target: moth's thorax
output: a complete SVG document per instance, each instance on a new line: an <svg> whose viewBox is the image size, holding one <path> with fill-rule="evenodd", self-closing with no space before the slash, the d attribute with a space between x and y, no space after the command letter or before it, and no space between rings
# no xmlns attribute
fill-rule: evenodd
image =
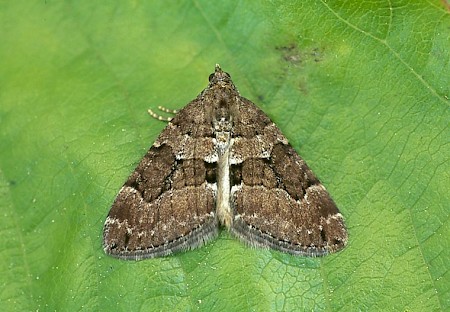
<svg viewBox="0 0 450 312"><path fill-rule="evenodd" d="M223 87L219 85L215 85L210 89L206 89L203 95L203 101L208 119L210 120L215 131L231 131L232 129L234 120L236 119L234 115L237 110L240 97L236 90L232 89L228 84Z"/></svg>

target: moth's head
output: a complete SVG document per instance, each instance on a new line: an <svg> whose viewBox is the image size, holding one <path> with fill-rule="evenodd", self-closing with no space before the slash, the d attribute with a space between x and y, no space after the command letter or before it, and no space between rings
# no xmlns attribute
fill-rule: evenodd
<svg viewBox="0 0 450 312"><path fill-rule="evenodd" d="M215 68L215 72L210 75L209 78L209 87L211 88L216 87L220 87L224 88L226 87L230 87L233 89L235 89L234 85L229 74L223 71L222 70L219 64L216 64Z"/></svg>

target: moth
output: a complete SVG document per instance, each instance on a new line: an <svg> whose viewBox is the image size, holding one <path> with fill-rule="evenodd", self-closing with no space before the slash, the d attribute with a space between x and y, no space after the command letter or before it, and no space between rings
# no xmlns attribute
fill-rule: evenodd
<svg viewBox="0 0 450 312"><path fill-rule="evenodd" d="M196 248L214 239L218 235L220 226L226 227L231 234L250 246L268 248L300 256L321 256L343 249L349 237L342 216L326 189L288 142L286 138L268 116L253 103L240 95L229 75L216 64L215 71L209 77L209 85L192 101L179 111L167 125L120 190L104 223L103 246L105 253L118 258L135 260L164 256L177 252Z"/></svg>

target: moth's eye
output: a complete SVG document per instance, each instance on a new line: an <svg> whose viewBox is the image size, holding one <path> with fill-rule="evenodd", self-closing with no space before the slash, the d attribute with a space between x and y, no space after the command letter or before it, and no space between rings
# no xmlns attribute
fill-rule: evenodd
<svg viewBox="0 0 450 312"><path fill-rule="evenodd" d="M213 73L209 75L209 82L211 82L214 76L214 73Z"/></svg>

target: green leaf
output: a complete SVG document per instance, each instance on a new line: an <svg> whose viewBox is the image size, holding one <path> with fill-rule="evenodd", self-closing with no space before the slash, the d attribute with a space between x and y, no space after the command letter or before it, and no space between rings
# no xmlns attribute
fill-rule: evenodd
<svg viewBox="0 0 450 312"><path fill-rule="evenodd" d="M0 208L2 212L0 228L4 244L0 251L1 293L2 310L134 310L298 311L307 310L350 311L359 310L442 311L450 309L449 151L450 23L448 8L439 2L304 2L196 1L190 2L124 1L108 4L86 1L11 1L0 4ZM341 252L321 258L300 258L268 250L250 249L223 231L217 240L200 249L165 258L136 262L119 260L106 256L101 249L102 226L116 193L165 124L149 117L145 110L161 105L180 109L204 88L216 62L231 74L242 95L257 103L277 124L334 196L350 230L349 246Z"/></svg>

